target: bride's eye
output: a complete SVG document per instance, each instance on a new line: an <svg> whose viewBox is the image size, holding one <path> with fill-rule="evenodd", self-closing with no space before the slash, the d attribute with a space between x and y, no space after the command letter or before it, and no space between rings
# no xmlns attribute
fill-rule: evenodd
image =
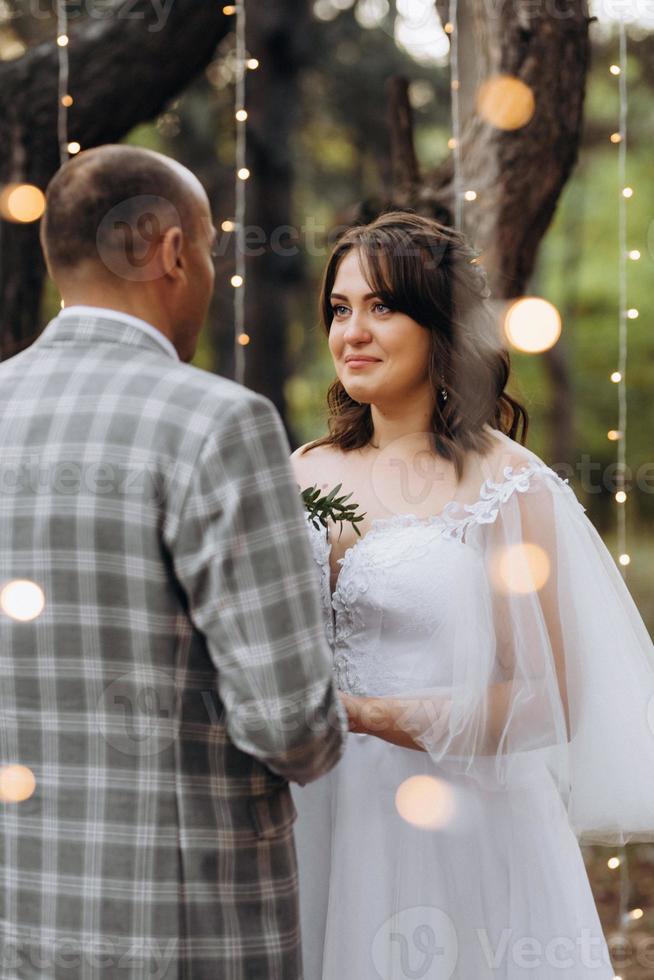
<svg viewBox="0 0 654 980"><path fill-rule="evenodd" d="M332 311L335 316L339 316L344 315L343 311L347 312L348 308L342 305L332 305Z"/></svg>
<svg viewBox="0 0 654 980"><path fill-rule="evenodd" d="M386 313L390 313L392 309L386 305L381 303L377 303L374 305L374 309L379 312Z"/></svg>

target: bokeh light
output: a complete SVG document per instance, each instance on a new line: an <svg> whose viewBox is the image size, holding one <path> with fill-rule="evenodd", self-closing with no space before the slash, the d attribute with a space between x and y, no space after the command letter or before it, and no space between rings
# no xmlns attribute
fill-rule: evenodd
<svg viewBox="0 0 654 980"><path fill-rule="evenodd" d="M491 565L491 575L494 587L502 594L525 595L535 592L544 586L550 576L550 561L547 552L534 542L520 542L515 544L500 548L494 556Z"/></svg>
<svg viewBox="0 0 654 980"><path fill-rule="evenodd" d="M551 348L559 339L561 332L561 319L558 310L547 300L537 297L525 297L512 303L506 313L504 321L504 330L508 341L518 350L530 353L538 353Z"/></svg>
<svg viewBox="0 0 654 980"><path fill-rule="evenodd" d="M492 77L483 82L477 91L476 106L478 114L487 122L501 130L512 131L525 126L533 117L535 110L535 100L532 88L515 76L501 74Z"/></svg>
<svg viewBox="0 0 654 980"><path fill-rule="evenodd" d="M7 184L0 192L0 216L5 220L20 223L29 223L39 220L45 211L45 197L40 188L30 184L15 184Z"/></svg>
<svg viewBox="0 0 654 980"><path fill-rule="evenodd" d="M413 825L425 829L438 829L451 824L456 812L456 802L452 788L444 781L428 775L415 775L403 781L396 792L395 801L398 813L404 820Z"/></svg>
<svg viewBox="0 0 654 980"><path fill-rule="evenodd" d="M0 767L0 801L7 803L21 802L32 796L36 787L36 782L33 772L27 767L22 765L14 764Z"/></svg>
<svg viewBox="0 0 654 980"><path fill-rule="evenodd" d="M40 615L45 605L45 600L43 592L37 584L28 580L14 580L5 585L0 594L0 609L10 618L23 622L31 621Z"/></svg>

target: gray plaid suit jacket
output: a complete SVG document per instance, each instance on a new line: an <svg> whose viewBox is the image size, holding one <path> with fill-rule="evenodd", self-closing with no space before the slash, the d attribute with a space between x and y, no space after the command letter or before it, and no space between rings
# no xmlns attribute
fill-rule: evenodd
<svg viewBox="0 0 654 980"><path fill-rule="evenodd" d="M345 746L346 718L334 688L311 546L283 426L271 402L239 385L179 362L144 332L108 315L53 320L30 348L0 366L0 873L0 978L46 980L299 980L301 973L297 871L293 827L296 814L287 781L311 782L336 764ZM10 775L33 773L33 794L17 802ZM45 608L33 618L25 605L37 588L43 592Z"/></svg>

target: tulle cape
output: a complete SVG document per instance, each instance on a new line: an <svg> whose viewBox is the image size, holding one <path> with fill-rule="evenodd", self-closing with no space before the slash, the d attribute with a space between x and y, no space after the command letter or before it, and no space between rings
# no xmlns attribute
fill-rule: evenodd
<svg viewBox="0 0 654 980"><path fill-rule="evenodd" d="M470 520L456 516L444 530L476 550L480 559L457 591L457 608L437 637L438 648L450 643L454 651L452 685L431 685L424 673L394 698L407 701L402 723L445 774L467 775L488 789L501 789L535 766L546 766L565 803L573 831L581 842L620 845L630 841L654 841L654 646L621 573L567 481L530 452L526 465L504 468L504 480L496 485L487 507L468 507Z"/></svg>

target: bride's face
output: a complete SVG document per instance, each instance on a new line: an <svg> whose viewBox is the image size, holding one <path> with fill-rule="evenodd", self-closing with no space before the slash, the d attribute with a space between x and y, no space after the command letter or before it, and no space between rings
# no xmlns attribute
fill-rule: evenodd
<svg viewBox="0 0 654 980"><path fill-rule="evenodd" d="M360 403L391 403L415 396L419 390L429 388L428 373L429 331L405 314L388 308L379 297L374 295L361 269L358 252L353 250L346 254L339 266L331 295L333 318L330 329L328 343L338 377L350 396ZM348 360L354 356L369 357L372 361Z"/></svg>

